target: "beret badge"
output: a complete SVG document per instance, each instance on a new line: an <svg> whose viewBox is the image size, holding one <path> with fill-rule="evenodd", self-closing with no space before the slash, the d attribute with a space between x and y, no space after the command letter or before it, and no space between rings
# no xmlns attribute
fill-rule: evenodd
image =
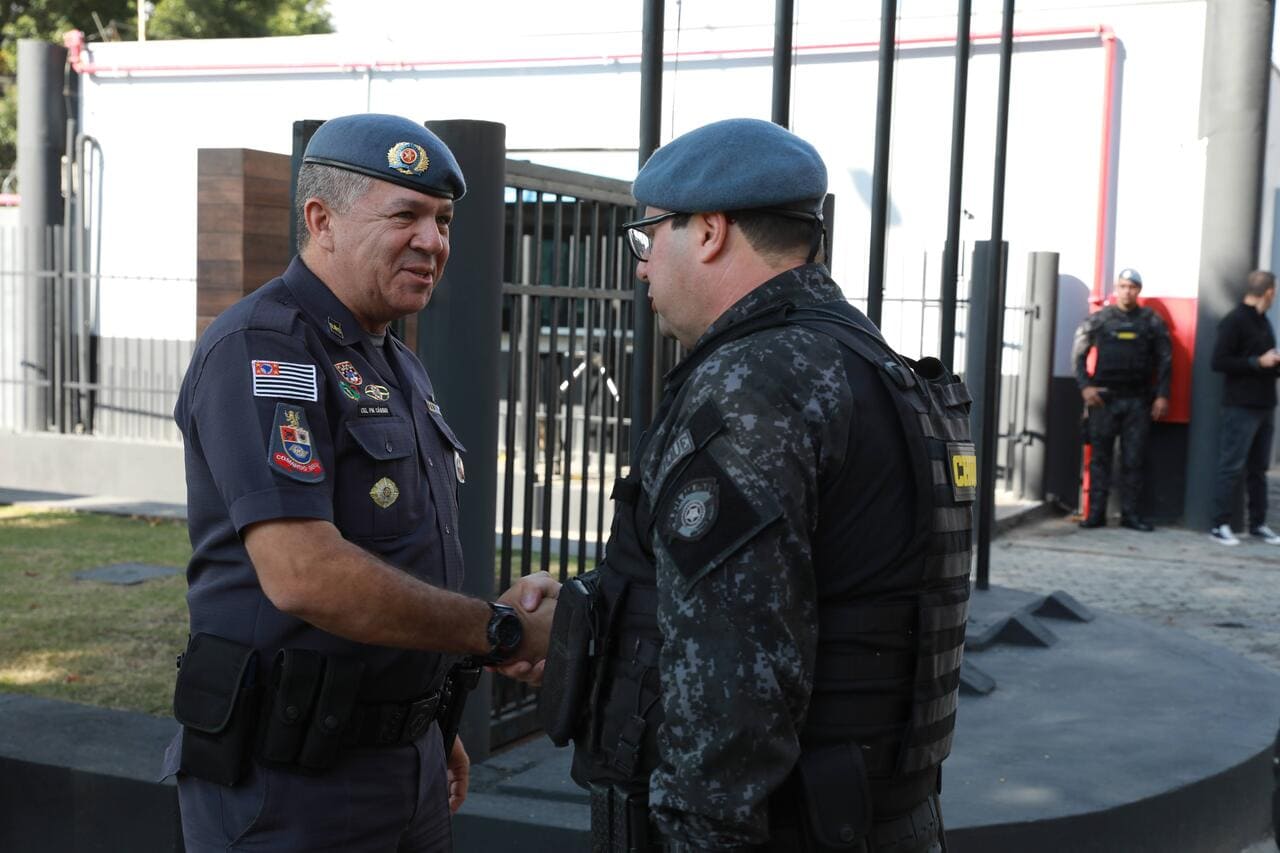
<svg viewBox="0 0 1280 853"><path fill-rule="evenodd" d="M429 159L425 150L419 145L409 142L399 142L389 149L387 155L388 166L396 171L406 175L418 175L426 171L429 165Z"/></svg>

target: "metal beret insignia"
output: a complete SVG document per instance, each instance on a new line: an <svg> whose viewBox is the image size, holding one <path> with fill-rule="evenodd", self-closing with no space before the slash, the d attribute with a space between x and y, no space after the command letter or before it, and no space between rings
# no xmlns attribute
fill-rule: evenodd
<svg viewBox="0 0 1280 853"><path fill-rule="evenodd" d="M388 151L387 156L388 166L405 175L417 175L426 171L429 165L429 158L424 148L414 143L408 142L400 142L391 147Z"/></svg>

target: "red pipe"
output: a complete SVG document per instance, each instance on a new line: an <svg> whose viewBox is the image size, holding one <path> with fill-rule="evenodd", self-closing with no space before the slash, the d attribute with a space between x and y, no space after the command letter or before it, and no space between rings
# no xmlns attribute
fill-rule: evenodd
<svg viewBox="0 0 1280 853"><path fill-rule="evenodd" d="M341 72L387 69L553 63L614 63L641 60L641 53L526 57L501 57L480 59L371 61L356 62L171 64L161 65L122 65L100 64L84 61L85 37L78 31L70 31L63 40L71 52L70 61L77 72L88 74L172 73L177 72L327 70ZM1102 37L1111 30L1103 25L1085 27L1053 28L1034 30L1015 30L1014 39L1084 36ZM713 49L664 53L664 58L676 60L715 56L771 55L774 49L770 47ZM878 41L799 45L794 51L809 53L878 48ZM947 45L955 43L954 35L894 39L897 46ZM1000 33L972 34L971 42L1000 41ZM79 40L73 45L73 33Z"/></svg>

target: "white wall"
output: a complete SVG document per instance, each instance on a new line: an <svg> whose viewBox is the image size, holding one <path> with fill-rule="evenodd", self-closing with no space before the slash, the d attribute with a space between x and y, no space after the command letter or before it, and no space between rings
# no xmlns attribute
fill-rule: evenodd
<svg viewBox="0 0 1280 853"><path fill-rule="evenodd" d="M518 157L625 178L634 176L638 132L640 4L574 2L554 6L485 2L429 10L434 38L425 46L419 32L379 36L373 26L344 35L229 41L96 44L89 59L102 70L85 76L83 128L101 142L105 159L102 273L154 277L165 280L105 283L101 332L106 336L194 337L196 150L201 147L245 147L288 152L292 121L366 110L396 112L420 119L478 118L504 122L510 148L611 148L607 153L530 153ZM1181 3L1086 3L1067 0L1020 1L1017 29L1107 25L1121 42L1119 140L1107 279L1122 265L1140 268L1152 295L1195 295L1204 159L1196 128L1205 12L1204 0ZM1103 103L1104 50L1098 37L1028 38L1015 50L1004 230L1010 245L1010 302L1020 301L1029 250L1058 250L1062 273L1092 285ZM867 44L863 47L802 50L794 75L793 127L822 151L838 198L835 274L852 297L865 294L869 185L873 162L878 4L805 0L795 40L798 46ZM945 231L953 68L949 47L903 47L898 51L890 190L894 216L887 265L890 291L937 293L937 267L922 267L923 251L939 251ZM666 64L663 140L710 120L737 115L769 116L773 2L688 1L668 5L666 48L682 56ZM964 239L984 239L989 232L997 63L995 44L983 43L971 62L964 205L975 217L966 224ZM899 38L954 34L955 22L936 0L902 0ZM108 66L192 66L228 64L277 65L272 69L110 73ZM998 0L977 2L973 33L999 32ZM906 336L919 325L915 315L886 311L886 334ZM360 21L395 21L400 14L372 2L361 6ZM328 70L300 66L345 62Z"/></svg>

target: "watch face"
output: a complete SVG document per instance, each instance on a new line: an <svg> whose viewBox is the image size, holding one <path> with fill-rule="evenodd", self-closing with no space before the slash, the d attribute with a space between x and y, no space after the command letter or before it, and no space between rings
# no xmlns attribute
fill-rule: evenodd
<svg viewBox="0 0 1280 853"><path fill-rule="evenodd" d="M499 620L496 631L499 646L505 649L513 649L518 646L522 638L522 625L515 612L506 614Z"/></svg>

